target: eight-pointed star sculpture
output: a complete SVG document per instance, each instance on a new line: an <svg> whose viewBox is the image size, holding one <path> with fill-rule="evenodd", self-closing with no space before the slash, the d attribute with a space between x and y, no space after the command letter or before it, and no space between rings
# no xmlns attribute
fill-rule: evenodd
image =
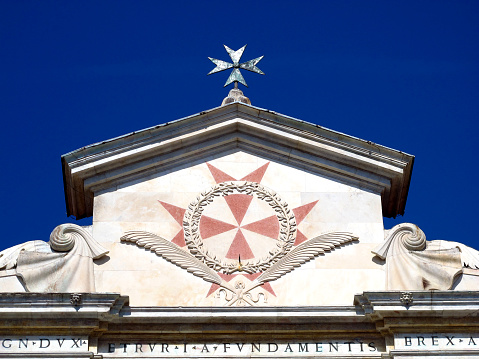
<svg viewBox="0 0 479 359"><path fill-rule="evenodd" d="M199 228L201 236L206 247L213 252L225 258L246 260L263 257L268 247L273 245L279 234L279 222L274 212L264 202L246 194L233 194L219 198L217 202L208 207L217 209L210 212L205 211L201 217ZM185 248L186 246L182 224L186 209L159 200L161 204L182 228L171 241L180 247ZM238 180L209 163L206 163L211 174L216 184L225 182ZM318 201L314 201L292 209L298 226L314 207ZM268 162L242 178L238 181L244 181L260 183L268 167ZM295 247L308 239L298 228L294 245ZM230 281L239 274L228 274L218 273L224 280ZM242 274L248 279L252 281L262 273ZM275 295L270 283L265 283L262 288ZM220 287L216 284L212 284L207 296Z"/></svg>
<svg viewBox="0 0 479 359"><path fill-rule="evenodd" d="M224 45L224 46L230 57L233 63L231 63L209 57L208 57L216 66L213 70L208 73L208 75L219 72L232 68L234 68L227 80L224 86L225 87L234 82L236 87L238 82L248 87L239 69L243 69L260 74L264 75L264 73L255 65L265 56L261 56L243 63L239 63L242 55L247 45L245 45L240 49L235 51L228 47L229 46Z"/></svg>

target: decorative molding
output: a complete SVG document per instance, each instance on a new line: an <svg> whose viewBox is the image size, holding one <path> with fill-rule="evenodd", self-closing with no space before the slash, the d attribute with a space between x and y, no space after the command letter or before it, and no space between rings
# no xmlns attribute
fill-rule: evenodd
<svg viewBox="0 0 479 359"><path fill-rule="evenodd" d="M153 252L181 268L185 269L190 273L208 282L217 284L231 292L232 296L228 296L227 292L224 297L227 306L238 305L255 305L261 298L253 299L251 292L253 289L267 282L276 280L320 254L326 253L332 249L353 241L359 238L349 233L340 232L324 234L304 242L288 253L260 275L257 279L252 282L249 287L240 284L233 286L223 279L214 271L204 263L191 254L183 250L175 244L157 235L141 231L130 231L120 238L123 241L132 242Z"/></svg>
<svg viewBox="0 0 479 359"><path fill-rule="evenodd" d="M345 244L358 240L358 237L346 232L333 232L318 236L302 243L295 248L284 257L259 276L256 280L260 285L267 282L275 280L290 272L295 268L309 261L320 254L330 251L336 247L340 247Z"/></svg>
<svg viewBox="0 0 479 359"><path fill-rule="evenodd" d="M13 315L11 318L22 322L25 318L33 320L45 318L45 307L50 309L46 312L57 318L68 318L71 313L77 313L79 318L86 318L97 319L106 318L111 315L117 315L121 309L128 305L129 301L128 296L123 296L117 293L0 293L0 312L5 313L12 311ZM81 298L82 310L76 311L72 306L72 295L81 294Z"/></svg>
<svg viewBox="0 0 479 359"><path fill-rule="evenodd" d="M67 212L81 218L92 215L92 196L94 191L113 187L120 183L142 176L151 171L162 171L175 166L184 161L203 158L210 153L217 153L227 148L243 146L256 149L267 156L288 156L289 161L313 172L327 175L340 181L351 181L362 188L371 188L382 197L384 216L395 216L404 212L405 205L414 158L410 155L292 118L259 108L236 102L176 121L140 131L86 147L62 156Z"/></svg>
<svg viewBox="0 0 479 359"><path fill-rule="evenodd" d="M248 288L242 289L241 293L227 303L230 307L238 301L244 301L249 302L245 298L253 289L265 283L276 280L319 255L327 252L336 247L339 247L347 243L358 240L358 238L350 233L342 232L334 232L321 235L306 241L301 244L288 253L282 258L265 271L255 280L251 284Z"/></svg>
<svg viewBox="0 0 479 359"><path fill-rule="evenodd" d="M455 315L459 315L461 319L468 317L476 322L478 318L474 315L479 312L479 291L451 291L447 290L441 291L432 291L428 290L414 291L407 291L413 295L414 306L408 310L400 299L404 291L387 290L389 291L368 291L354 296L354 305L360 307L367 309L366 314L376 313L378 321L387 316L394 317L409 317L416 318L420 311L424 317L434 317L439 314L447 318ZM408 326L407 321L401 321L396 324L403 326ZM442 323L446 326L451 325L451 321ZM463 326L462 322L458 325Z"/></svg>
<svg viewBox="0 0 479 359"><path fill-rule="evenodd" d="M216 271L228 274L238 271L243 271L249 273L261 272L265 270L285 256L294 243L296 236L296 221L293 212L288 207L287 203L283 201L277 193L256 182L238 181L218 183L210 189L202 193L193 201L189 205L185 213L183 224L185 241L191 253L198 259ZM222 196L227 196L236 193L252 195L268 203L275 212L279 222L280 228L278 241L276 246L271 249L268 256L255 261L249 261L240 264L236 261L227 261L219 259L215 255L210 253L204 249L203 240L200 235L199 226L202 213L206 206L213 201L215 197Z"/></svg>
<svg viewBox="0 0 479 359"><path fill-rule="evenodd" d="M82 294L78 293L72 293L70 297L70 301L72 305L77 306L79 306L82 302Z"/></svg>
<svg viewBox="0 0 479 359"><path fill-rule="evenodd" d="M28 339L29 348L34 337L52 340L51 346L43 351L22 352L17 345L12 345L11 352L2 350L2 357L23 358L74 358L129 357L174 358L201 357L218 358L240 356L271 358L314 357L337 358L388 358L400 356L404 358L429 358L478 357L479 329L477 321L479 306L479 291L413 291L415 305L408 309L400 302L401 291L363 292L355 296L355 305L330 306L226 307L187 307L169 306L129 307L128 298L112 293L82 293L83 301L81 311L71 306L69 293L0 293L0 306L1 314L0 329L6 339L4 349L8 349L11 340ZM84 352L71 353L72 339L83 337L89 342ZM232 352L238 347L237 343L245 348L238 356ZM364 313L360 306L371 308L371 313ZM275 349L276 343L280 350L270 352L268 343ZM309 351L299 349L307 343ZM206 345L209 352L200 353ZM252 343L258 348L252 353ZM65 344L60 348L59 338ZM198 346L192 354L193 346ZM291 348L286 351L287 343ZM332 349L331 343L338 349Z"/></svg>
<svg viewBox="0 0 479 359"><path fill-rule="evenodd" d="M254 306L261 302L267 304L267 294L260 290L252 292L252 290L268 282L276 280L319 255L350 242L359 238L350 233L337 232L324 234L305 241L292 249L296 239L297 225L294 213L276 192L256 182L244 181L228 181L216 184L209 189L201 193L188 205L183 218L183 227L185 242L188 249L182 249L176 244L154 234L142 231L128 231L121 237L121 241L134 242L137 246L146 248L181 268L208 282L216 284L221 287L216 296L220 301L224 301L226 306L242 306L247 305ZM276 215L279 225L278 237L275 244L269 251L268 255L259 259L243 262L220 258L206 250L200 232L200 222L205 208L217 198L235 194L239 194L254 197L267 203ZM246 284L241 277L232 282L223 278L218 273L231 274L235 272L243 272L249 274L259 273L257 278Z"/></svg>
<svg viewBox="0 0 479 359"><path fill-rule="evenodd" d="M413 301L413 293L411 292L402 292L400 298L400 302L407 306L411 305Z"/></svg>
<svg viewBox="0 0 479 359"><path fill-rule="evenodd" d="M181 268L186 270L196 276L199 277L208 282L217 284L234 292L233 287L225 281L213 270L194 256L173 243L161 237L151 233L140 231L130 231L121 237L121 240L135 243L137 246L146 248Z"/></svg>

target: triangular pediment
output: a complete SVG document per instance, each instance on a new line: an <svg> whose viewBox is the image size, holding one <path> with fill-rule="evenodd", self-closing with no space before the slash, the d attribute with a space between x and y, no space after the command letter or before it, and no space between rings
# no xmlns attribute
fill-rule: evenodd
<svg viewBox="0 0 479 359"><path fill-rule="evenodd" d="M144 178L158 171L167 171L206 159L216 154L237 149L252 153L342 182L380 194L382 199L383 215L392 217L404 212L414 157L395 150L270 111L239 103L233 103L185 118L146 129L82 148L62 156L65 191L68 215L84 218L92 215L94 193Z"/></svg>

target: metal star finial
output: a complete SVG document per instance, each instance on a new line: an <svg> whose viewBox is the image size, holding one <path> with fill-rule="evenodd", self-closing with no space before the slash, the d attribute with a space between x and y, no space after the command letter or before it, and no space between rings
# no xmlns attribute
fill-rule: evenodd
<svg viewBox="0 0 479 359"><path fill-rule="evenodd" d="M240 49L235 51L228 47L229 46L224 45L224 46L230 57L233 63L231 63L209 57L208 57L216 66L213 70L208 73L208 75L219 72L232 68L234 68L227 80L224 86L225 87L234 82L236 88L238 82L248 87L239 69L243 69L260 74L265 75L256 65L264 56L259 57L240 64L239 62L244 51L247 45L245 45Z"/></svg>

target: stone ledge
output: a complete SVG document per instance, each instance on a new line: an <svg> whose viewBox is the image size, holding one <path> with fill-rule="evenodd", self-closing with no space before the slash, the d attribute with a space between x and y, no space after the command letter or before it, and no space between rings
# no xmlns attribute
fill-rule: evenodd
<svg viewBox="0 0 479 359"><path fill-rule="evenodd" d="M69 318L73 315L77 318L101 318L110 315L118 314L121 308L128 303L128 297L115 293L0 293L0 319L15 318L16 320L24 318L33 319L43 319L52 318L56 319L65 318ZM80 299L78 303L73 300L73 294L80 294Z"/></svg>
<svg viewBox="0 0 479 359"><path fill-rule="evenodd" d="M439 314L442 316L456 316L459 311L462 316L468 315L479 316L479 292L475 291L443 291L431 290L429 291L396 291L366 292L355 296L354 303L358 308L362 308L361 312L365 314L370 314L374 312L383 316L436 316ZM400 299L406 293L412 294L412 301L408 304Z"/></svg>

